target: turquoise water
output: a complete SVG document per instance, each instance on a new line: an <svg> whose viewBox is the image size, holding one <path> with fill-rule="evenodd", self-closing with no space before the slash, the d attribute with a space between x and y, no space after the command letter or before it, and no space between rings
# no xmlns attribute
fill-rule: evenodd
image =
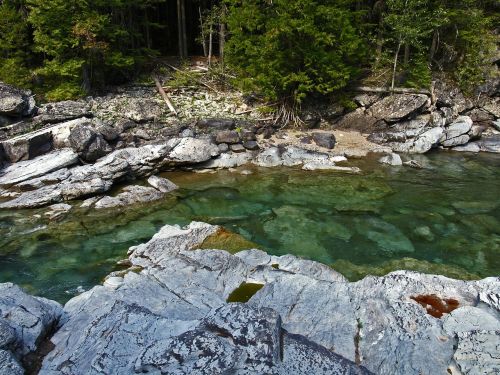
<svg viewBox="0 0 500 375"><path fill-rule="evenodd" d="M419 159L426 169L383 166L369 159L356 162L363 171L359 176L334 172L304 172L299 169L263 169L250 167L251 175L225 171L209 174L198 174L186 172L164 173L166 177L178 184L182 189L161 202L126 210L99 212L87 212L77 209L58 221L50 221L44 214L45 210L0 211L0 282L10 281L20 284L30 292L64 302L79 292L100 282L106 274L117 269L116 262L124 258L129 247L146 241L165 224L188 224L192 219L223 225L273 254L280 255L289 253L330 264L353 281L371 273L381 275L396 269L412 269L467 279L500 275L500 155L469 155L440 152Z"/></svg>

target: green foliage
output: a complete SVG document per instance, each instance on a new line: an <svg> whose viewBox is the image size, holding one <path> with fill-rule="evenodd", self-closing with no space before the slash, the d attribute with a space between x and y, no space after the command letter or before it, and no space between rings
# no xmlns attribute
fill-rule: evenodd
<svg viewBox="0 0 500 375"><path fill-rule="evenodd" d="M30 60L30 39L29 26L24 15L24 2L16 0L5 0L0 2L0 80L9 83L26 87L30 85L30 74L27 66Z"/></svg>
<svg viewBox="0 0 500 375"><path fill-rule="evenodd" d="M81 74L82 68L85 64L85 60L75 58L64 61L60 61L56 59L46 61L43 67L36 70L36 73L43 78L43 86L42 86L46 99L53 101L66 100L83 96L85 92L81 84Z"/></svg>
<svg viewBox="0 0 500 375"><path fill-rule="evenodd" d="M185 66L180 69L173 72L168 82L169 87L178 88L194 86L198 86L199 84L196 77L194 73L189 70L186 66Z"/></svg>
<svg viewBox="0 0 500 375"><path fill-rule="evenodd" d="M100 1L29 0L30 11L28 19L33 28L34 50L45 56L42 67L36 70L37 74L42 78L44 88L49 99L60 99L83 95L93 88L97 88L121 76L126 78L133 69L135 64L134 56L123 50L121 43L127 35L126 30L119 28L112 24L110 17L100 5Z"/></svg>
<svg viewBox="0 0 500 375"><path fill-rule="evenodd" d="M428 87L432 78L432 70L452 71L464 90L468 90L480 83L492 72L488 61L499 40L494 38L492 32L494 15L487 15L488 3L476 0L386 0L378 3L383 5L378 8L379 15L378 42L385 47L376 53L375 66L383 65L383 55L393 54L392 61L386 60L384 67L388 68L396 62L397 72L402 79L404 85L411 87Z"/></svg>
<svg viewBox="0 0 500 375"><path fill-rule="evenodd" d="M215 87L227 87L228 78L236 73L235 84L247 91L258 92L270 100L279 100L285 110L296 108L306 97L335 93L340 96L349 83L360 76L371 76L365 81L375 85L386 85L395 79L395 84L411 87L428 87L435 71L451 73L464 90L471 92L475 86L495 73L489 62L499 43L498 33L493 32L500 19L498 0L216 0L204 3L199 0L202 22L199 38L190 34L191 41L201 41L207 53L209 34L213 36L214 43L220 42L219 26L227 24L228 38L225 48L227 59L220 58L220 64L214 63L206 76ZM161 54L157 47L169 44L171 53L177 42L177 28L166 24L166 20L175 20L175 1L160 0L0 0L0 80L32 89L52 100L82 96L109 85L126 82L139 72L140 65L156 69L151 62ZM170 84L176 86L198 85L196 76L182 72L175 74ZM200 13L187 14L189 25L199 25Z"/></svg>
<svg viewBox="0 0 500 375"><path fill-rule="evenodd" d="M13 57L11 58L5 58L0 61L0 81L11 84L27 88L31 86L31 77L30 70L23 64L25 64L24 60L20 57Z"/></svg>
<svg viewBox="0 0 500 375"><path fill-rule="evenodd" d="M384 21L388 29L392 31L388 36L397 43L406 44L418 48L422 48L424 39L428 37L432 34L433 30L443 22L444 11L441 6L430 7L432 0L386 0L387 8L387 12Z"/></svg>
<svg viewBox="0 0 500 375"><path fill-rule="evenodd" d="M412 88L430 87L432 79L432 73L431 68L426 55L422 53L419 53L412 57L411 63L405 64L407 65L402 68L406 70L407 74L405 86Z"/></svg>
<svg viewBox="0 0 500 375"><path fill-rule="evenodd" d="M355 14L346 5L346 1L318 0L228 0L229 12L227 21L231 35L227 47L228 62L234 66L243 77L238 83L246 90L257 90L271 100L287 98L300 103L308 94L315 93L327 94L345 87L358 73L364 50L363 41L354 23Z"/></svg>
<svg viewBox="0 0 500 375"><path fill-rule="evenodd" d="M499 41L499 37L494 35L492 31L494 18L486 15L483 9L477 7L476 1L468 0L457 4L455 3L448 11L447 15L449 20L446 30L455 29L455 38L452 40L446 40L446 45L447 53L454 57L453 71L458 82L465 91L470 91L475 86L483 82L491 73L491 65L487 63L491 58Z"/></svg>

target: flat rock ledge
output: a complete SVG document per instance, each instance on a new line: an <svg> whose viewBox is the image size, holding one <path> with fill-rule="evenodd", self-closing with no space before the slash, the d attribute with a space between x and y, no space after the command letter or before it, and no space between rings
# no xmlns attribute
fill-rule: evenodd
<svg viewBox="0 0 500 375"><path fill-rule="evenodd" d="M102 284L68 301L62 313L55 303L27 296L11 284L0 285L0 299L3 322L13 316L4 309L5 300L17 314L28 314L19 305L26 306L25 298L50 306L61 327L51 338L52 351L45 356L39 374L236 374L487 374L500 372L499 345L500 278L489 278L478 281L464 281L406 271L394 272L384 277L368 277L352 284L329 266L288 255L277 258L255 248L232 254L223 250L197 250L209 236L213 245L221 227L193 221L188 227L165 226L147 243L129 249L130 269L110 274ZM22 361L22 354L33 350L34 335L23 335L14 348L10 346L11 359ZM0 374L7 369L11 362L0 359ZM30 326L27 316L21 320L25 327ZM13 296L8 292L14 288L18 292Z"/></svg>

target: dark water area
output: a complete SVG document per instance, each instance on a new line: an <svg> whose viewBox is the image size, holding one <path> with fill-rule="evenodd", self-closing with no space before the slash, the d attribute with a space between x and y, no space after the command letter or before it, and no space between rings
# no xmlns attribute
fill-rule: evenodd
<svg viewBox="0 0 500 375"><path fill-rule="evenodd" d="M77 207L61 220L51 222L44 214L47 210L0 211L0 282L10 281L21 285L29 292L63 302L101 282L105 275L117 269L116 262L125 258L128 247L147 241L165 224L186 225L193 219L221 225L255 243L262 249L276 255L292 254L331 265L351 280L357 280L368 274L382 275L397 269L408 269L466 279L480 278L500 275L500 156L488 154L474 155L440 152L418 158L424 169L383 166L371 158L355 162L362 170L361 175L335 172L307 172L291 168L270 169L247 167L234 171L222 171L212 174L175 172L163 174L182 188L175 194L152 204L126 209L97 212L87 212ZM240 174L242 169L252 170L252 175Z"/></svg>

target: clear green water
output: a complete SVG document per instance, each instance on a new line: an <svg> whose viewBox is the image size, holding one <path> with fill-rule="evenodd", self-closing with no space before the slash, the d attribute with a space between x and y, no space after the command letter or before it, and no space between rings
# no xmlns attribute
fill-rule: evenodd
<svg viewBox="0 0 500 375"><path fill-rule="evenodd" d="M290 253L332 265L354 281L368 274L384 274L396 269L412 269L466 279L500 275L500 155L467 155L443 152L421 158L426 169L384 167L373 160L358 161L358 165L364 172L360 175L340 174L336 172L305 172L294 169L253 169L252 175L223 171L215 174L169 173L164 174L183 188L175 195L154 204L121 211L89 212L76 210L59 221L48 221L43 210L0 211L0 282L10 281L20 284L32 293L63 301L100 282L105 275L117 268L116 261L125 258L128 247L146 241L165 224L187 224L193 219L222 225L256 243L263 249L277 255Z"/></svg>

